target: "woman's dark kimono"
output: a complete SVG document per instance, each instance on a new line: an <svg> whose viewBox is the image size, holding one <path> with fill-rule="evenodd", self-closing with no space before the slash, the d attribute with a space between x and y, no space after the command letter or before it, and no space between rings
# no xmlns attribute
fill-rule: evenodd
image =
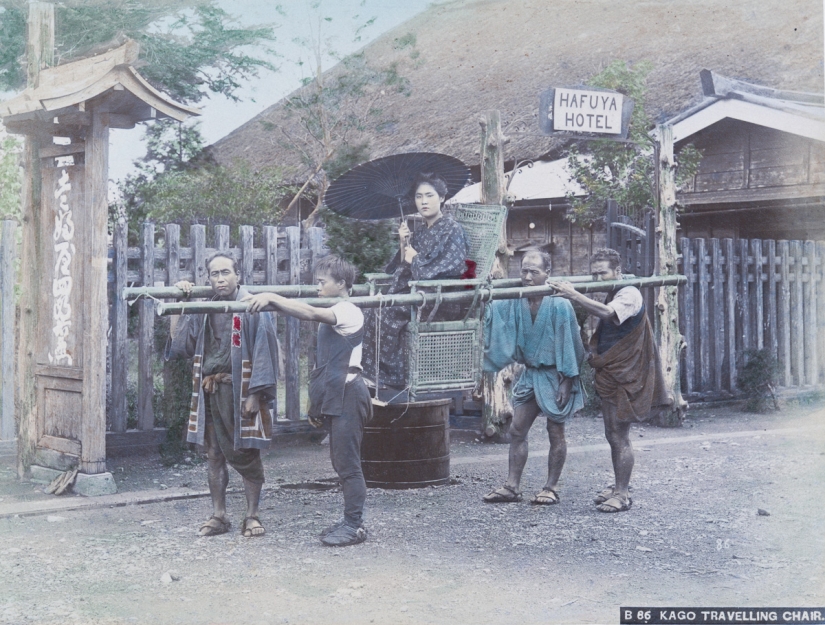
<svg viewBox="0 0 825 625"><path fill-rule="evenodd" d="M400 293L409 292L409 280L459 279L466 270L467 246L463 228L450 217L445 215L431 227L421 226L411 235L410 246L418 252L411 263L404 262L399 251L386 268L386 272L394 274L389 293ZM406 340L404 331L410 319L410 309L407 305L380 309L381 324L380 335L380 364L378 385L402 388L407 387L406 362ZM365 310L365 332L363 346L363 368L365 377L374 380L376 373L376 321L378 309ZM441 320L449 312L443 304L439 309L438 316Z"/></svg>

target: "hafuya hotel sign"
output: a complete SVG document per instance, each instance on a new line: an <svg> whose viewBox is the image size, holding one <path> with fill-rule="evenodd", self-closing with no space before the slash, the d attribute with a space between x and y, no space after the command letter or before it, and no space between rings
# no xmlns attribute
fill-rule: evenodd
<svg viewBox="0 0 825 625"><path fill-rule="evenodd" d="M553 88L542 93L540 99L540 126L543 134L552 134L558 132L565 132L598 136L606 135L612 138L626 138L628 124L634 103L620 93L605 90L585 89Z"/></svg>

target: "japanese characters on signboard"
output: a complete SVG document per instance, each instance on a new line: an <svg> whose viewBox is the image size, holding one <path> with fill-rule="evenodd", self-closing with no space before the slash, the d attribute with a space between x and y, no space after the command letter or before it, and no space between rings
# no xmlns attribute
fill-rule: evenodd
<svg viewBox="0 0 825 625"><path fill-rule="evenodd" d="M630 118L633 108L633 101L618 92L591 88L585 89L551 88L541 94L539 115L540 127L543 134L554 134L560 132L573 133L605 138L622 139L626 138Z"/></svg>

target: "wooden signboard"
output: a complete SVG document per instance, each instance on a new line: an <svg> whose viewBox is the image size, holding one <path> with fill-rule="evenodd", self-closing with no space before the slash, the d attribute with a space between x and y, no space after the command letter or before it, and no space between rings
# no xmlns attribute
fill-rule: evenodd
<svg viewBox="0 0 825 625"><path fill-rule="evenodd" d="M561 132L604 138L625 139L626 137L634 104L632 100L617 92L592 88L582 89L552 88L540 94L539 124L543 134L551 135Z"/></svg>

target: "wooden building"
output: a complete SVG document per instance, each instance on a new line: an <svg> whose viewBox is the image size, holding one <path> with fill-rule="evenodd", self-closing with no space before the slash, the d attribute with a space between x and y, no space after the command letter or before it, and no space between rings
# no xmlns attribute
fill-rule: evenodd
<svg viewBox="0 0 825 625"><path fill-rule="evenodd" d="M825 240L825 102L823 95L781 91L730 80L704 71L702 78L705 101L670 120L677 148L689 142L703 152L698 172L677 196L682 207L681 224L682 236L689 237L748 239Z"/></svg>

